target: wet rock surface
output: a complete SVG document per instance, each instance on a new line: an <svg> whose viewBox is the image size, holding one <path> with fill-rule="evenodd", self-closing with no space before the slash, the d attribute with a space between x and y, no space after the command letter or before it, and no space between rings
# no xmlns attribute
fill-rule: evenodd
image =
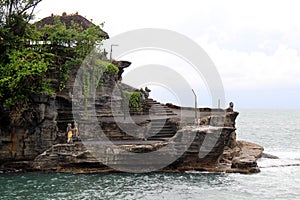
<svg viewBox="0 0 300 200"><path fill-rule="evenodd" d="M237 141L238 146L233 149L227 148L223 141L229 138L231 132L235 130L234 128L202 127L187 126L177 132L175 136L168 141L114 141L115 149L105 142L97 142L90 145L79 142L72 144L58 144L53 146L42 154L37 157L32 164L33 169L45 171L68 172L86 173L103 172L112 172L125 171L138 172L142 170L147 171L163 166L159 171L172 172L195 171L225 172L234 173L253 173L260 172L256 162L264 150L261 146L243 141ZM141 160L135 160L136 154L144 155L150 152L154 152L167 146L169 147L162 151L153 160L149 154L147 161ZM213 147L209 145L205 147L204 140L207 135L218 135L217 141ZM167 163L168 160L163 160L158 158L172 158L176 158L173 163ZM105 159L98 157L101 153L101 156L105 155Z"/></svg>
<svg viewBox="0 0 300 200"><path fill-rule="evenodd" d="M104 134L100 138L97 131L88 120L79 122L80 137L82 141L74 138L74 144L66 144L67 140L65 130L67 123L74 122L74 116L78 118L85 113L81 110L77 110L72 107L72 100L68 90L51 98L37 99L38 124L28 131L21 127L15 128L13 132L1 131L0 157L2 169L54 171L65 172L69 171L81 173L116 171L128 171L135 172L156 170L177 172L182 171L207 171L253 173L259 171L256 161L261 156L263 148L254 144L241 141L236 141L235 122L238 112L230 110L203 108L198 109L200 114L199 125L194 125L194 108L181 108L177 106L164 105L152 99L147 99L148 113L129 114L125 117L122 111L122 99L120 93L114 92L115 87L133 91L134 89L129 86L118 83L114 79L110 79L97 91L95 100L96 118ZM103 142L104 137L110 140ZM149 154L157 152L154 156ZM145 156L149 159L143 161ZM71 84L66 88L72 88Z"/></svg>
<svg viewBox="0 0 300 200"><path fill-rule="evenodd" d="M24 117L24 123L17 125L9 121L9 114L0 107L0 171L39 170L45 171L76 172L85 173L89 172L126 171L149 171L158 169L162 171L187 171L191 170L252 173L259 171L256 161L262 154L263 148L254 144L236 140L235 121L239 113L234 111L232 102L227 109L199 108L187 108L169 104L163 104L149 97L150 89L134 88L121 82L124 70L132 64L127 61L110 60L118 69L118 73L102 77L101 88L98 82L96 88L90 84L94 76L92 68L83 69L79 65L73 66L68 73L68 79L63 88L58 90L60 83L57 71L49 77L51 87L56 88L56 93L52 96L42 94L34 97L30 115ZM125 103L124 93L142 92L142 99L141 108L137 110L131 108ZM79 125L80 139L73 137L73 144L66 144L67 140L66 128L69 123L75 124L75 120ZM53 17L40 21L42 26L53 21ZM78 19L83 17L75 15L69 17ZM199 115L195 119L195 110ZM104 31L104 38L109 37ZM87 26L92 25L85 20ZM99 136L99 128L103 134ZM84 77L90 77L87 82Z"/></svg>
<svg viewBox="0 0 300 200"><path fill-rule="evenodd" d="M8 145L11 149L2 148L2 152L10 155L1 156L2 160L1 168L9 170L31 170L86 173L99 172L127 171L136 172L157 170L174 172L191 171L235 172L244 173L252 173L259 172L256 161L262 154L263 148L257 145L243 141L236 141L235 122L238 112L205 108L199 109L200 114L199 125L194 125L193 115L195 111L191 108L175 109L150 99L150 104L157 107L148 114L130 115L125 118L121 115L116 117L112 111L110 101L114 100L115 105L121 107L121 100L116 96L112 97L108 95L116 83L112 80L111 84L105 84L98 93L99 97L95 103L98 122L104 134L100 139L96 130L92 128L90 122L80 122L82 140L74 138L74 144L66 144L66 135L64 129L67 123L73 121L72 105L68 96L60 95L44 106L39 105L41 122L41 135L31 134L24 140L29 140L33 143L25 143L26 148L31 148L29 157L27 153L23 154L17 153L20 157L12 156L12 150L16 149L17 142ZM25 130L19 130L19 138ZM159 152L154 156L149 154L154 152ZM43 145L37 146L39 140ZM18 151L24 151L22 146ZM109 141L102 140L107 137ZM143 161L145 156L149 159ZM136 155L141 158L136 160ZM121 87L131 88L125 85ZM80 115L80 111L74 113Z"/></svg>

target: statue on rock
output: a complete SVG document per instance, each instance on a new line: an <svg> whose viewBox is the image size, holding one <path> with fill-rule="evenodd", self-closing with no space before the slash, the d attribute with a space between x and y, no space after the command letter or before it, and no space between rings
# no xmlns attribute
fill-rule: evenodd
<svg viewBox="0 0 300 200"><path fill-rule="evenodd" d="M234 103L232 101L231 103L230 101L229 106L226 110L228 112L233 112Z"/></svg>
<svg viewBox="0 0 300 200"><path fill-rule="evenodd" d="M149 93L152 91L147 87L145 87L145 98L148 99L149 95Z"/></svg>

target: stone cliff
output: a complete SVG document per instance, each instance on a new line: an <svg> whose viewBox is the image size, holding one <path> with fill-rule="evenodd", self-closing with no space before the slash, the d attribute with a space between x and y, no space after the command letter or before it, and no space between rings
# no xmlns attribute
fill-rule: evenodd
<svg viewBox="0 0 300 200"><path fill-rule="evenodd" d="M1 169L20 169L50 171L98 172L111 171L149 171L158 169L164 171L184 171L191 170L251 173L259 171L256 161L261 155L263 148L257 145L244 142L236 141L235 122L238 113L232 110L201 108L197 110L200 114L199 125L194 125L194 109L181 107L169 104L165 105L149 98L144 100L144 106L141 111L124 113L122 92L116 92L115 90L134 92L138 90L120 82L120 73L115 77L108 78L96 92L93 103L90 107L95 108L96 119L104 134L100 138L96 130L91 129L90 121L80 120L86 114L84 110L78 110L74 107L73 90L76 73L72 71L65 90L53 96L44 96L36 97L34 110L36 115L33 121L25 126L13 126L9 128L3 125L7 119L2 116L1 120L0 155ZM66 144L66 128L68 123L72 123L79 119L80 139L74 138L74 144ZM138 162L134 156L157 151L156 157L145 161ZM129 62L114 62L121 69L130 66ZM113 151L109 144L101 141L105 138L114 143ZM100 143L95 146L86 141L95 141L95 137Z"/></svg>
<svg viewBox="0 0 300 200"><path fill-rule="evenodd" d="M236 141L235 120L238 115L232 108L222 109L198 108L197 112L201 115L195 125L194 109L181 107L170 104L166 105L149 98L149 89L134 88L121 82L123 71L132 64L127 61L116 61L108 62L106 55L100 54L95 59L84 61L81 66L74 65L68 72L67 80L62 90L59 75L59 70L49 72L49 80L52 88L55 88L55 93L51 96L44 94L33 96L30 110L22 112L20 123L14 123L9 116L12 114L0 107L0 169L7 170L21 169L26 170L59 171L92 172L115 171L125 171L140 172L156 170L167 171L177 171L196 170L249 173L259 171L256 161L261 155L263 148L254 144L240 141ZM72 144L67 144L67 128L69 123L79 125L80 138L74 136ZM35 25L42 26L53 23L53 16ZM81 16L73 15L66 18L80 19L86 22ZM104 31L102 37L109 38ZM64 17L62 21L70 22ZM102 63L102 59L106 60L106 64ZM100 64L107 68L99 68ZM97 75L102 78L97 80ZM92 25L84 23L88 27Z"/></svg>
<svg viewBox="0 0 300 200"><path fill-rule="evenodd" d="M68 123L73 123L74 119L72 111L72 94L77 71L79 67L75 67L70 71L68 80L64 90L51 96L47 95L42 95L33 97L33 107L32 105L30 116L26 116L25 112L22 123L18 124L14 124L10 119L10 114L4 110L1 110L0 121L0 167L5 168L15 164L11 162L24 161L32 161L37 156L42 153L53 145L60 143L64 143L66 139L65 131ZM118 81L118 75L107 78L100 90L97 91L98 95L96 105L99 109L99 116L111 115L111 91ZM116 64L121 70L129 66L131 62L115 61ZM52 80L53 87L58 81ZM121 99L117 102L120 106Z"/></svg>
<svg viewBox="0 0 300 200"><path fill-rule="evenodd" d="M114 144L113 148L109 143L101 141L97 145L86 142L77 142L73 144L58 144L53 146L35 159L33 163L33 168L37 170L48 171L57 171L87 173L96 172L108 172L121 171L140 172L156 170L172 172L187 171L201 171L224 172L254 173L259 171L256 162L263 152L263 148L255 144L242 141L236 141L235 136L235 119L239 113L235 112L226 112L224 109L212 114L210 109L203 109L207 112L202 112L201 125L197 126L186 123L180 124L182 121L173 116L162 125L169 128L162 129L146 140L127 136L121 131L116 131L113 138L110 130L107 132ZM112 126L107 124L103 127L109 127L114 129L116 125ZM157 123L151 124L151 128L157 127ZM139 120L143 121L143 116L139 116ZM148 156L145 161L143 155ZM150 152L159 152L155 155ZM110 123L115 124L112 120ZM206 141L213 141L212 143ZM168 132L167 130L173 130Z"/></svg>

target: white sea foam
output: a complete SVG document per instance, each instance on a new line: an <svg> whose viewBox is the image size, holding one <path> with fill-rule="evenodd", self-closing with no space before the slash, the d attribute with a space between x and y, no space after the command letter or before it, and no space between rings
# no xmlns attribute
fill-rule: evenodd
<svg viewBox="0 0 300 200"><path fill-rule="evenodd" d="M275 159L263 158L259 159L258 162L259 167L263 168L274 167L294 166L299 165L300 167L300 152L272 152L271 155L275 155L275 156L279 157L279 159Z"/></svg>

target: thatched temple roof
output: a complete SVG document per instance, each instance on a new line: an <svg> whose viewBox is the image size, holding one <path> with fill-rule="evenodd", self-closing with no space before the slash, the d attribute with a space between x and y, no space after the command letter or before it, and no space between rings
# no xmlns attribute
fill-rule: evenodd
<svg viewBox="0 0 300 200"><path fill-rule="evenodd" d="M35 23L35 25L39 27L43 27L46 25L54 25L55 21L55 18L59 17L60 21L66 25L66 28L70 28L71 27L71 23L72 21L79 25L85 30L92 26L96 26L93 23L77 13L68 15L64 12L62 15L62 16L53 15L53 13L51 16L44 18L41 20ZM109 38L108 34L104 31L101 29L100 29L102 33L101 36L107 39Z"/></svg>

